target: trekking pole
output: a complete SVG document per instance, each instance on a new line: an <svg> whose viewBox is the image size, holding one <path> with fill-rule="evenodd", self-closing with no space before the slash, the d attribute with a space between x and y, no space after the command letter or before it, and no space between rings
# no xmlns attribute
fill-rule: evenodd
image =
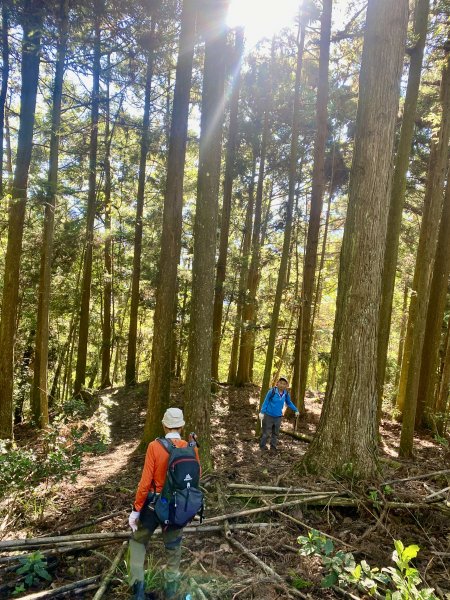
<svg viewBox="0 0 450 600"><path fill-rule="evenodd" d="M295 418L294 432L297 432L297 428L298 420L299 415L297 414Z"/></svg>

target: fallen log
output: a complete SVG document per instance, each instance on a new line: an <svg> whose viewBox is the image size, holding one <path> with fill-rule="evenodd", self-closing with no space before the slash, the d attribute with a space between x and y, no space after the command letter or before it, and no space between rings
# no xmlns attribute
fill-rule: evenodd
<svg viewBox="0 0 450 600"><path fill-rule="evenodd" d="M79 542L93 540L112 540L129 539L132 534L128 532L107 532L103 533L84 534L46 538L24 538L17 540L5 540L0 543L0 552L9 551L15 551L19 548L27 548L57 545L63 542ZM222 526L199 525L186 527L184 533L191 534L210 533L222 531ZM273 524L267 523L244 523L240 524L229 525L232 530L242 530L256 528L264 528L269 527ZM162 530L158 529L154 532L154 535L160 535Z"/></svg>
<svg viewBox="0 0 450 600"><path fill-rule="evenodd" d="M435 476L450 474L450 469L446 469L444 470L436 471L423 474L415 476L399 479L395 479L383 482L381 485L387 485L417 480L431 478Z"/></svg>
<svg viewBox="0 0 450 600"><path fill-rule="evenodd" d="M205 520L204 523L211 523L218 522L233 518L267 512L290 506L294 506L300 504L306 504L330 499L330 495L319 495L321 496L304 497L295 499L288 502L278 503L273 503L263 507L241 511L233 513L211 517Z"/></svg>
<svg viewBox="0 0 450 600"><path fill-rule="evenodd" d="M310 531L313 530L317 531L322 535L346 547L356 551L358 549L351 545L346 543L338 538L335 537L315 528L310 526L296 518L280 510L276 510L275 512L293 522Z"/></svg>
<svg viewBox="0 0 450 600"><path fill-rule="evenodd" d="M42 550L41 553L45 557L74 552L86 551L103 547L121 541L116 539L106 540L90 543L78 542L76 545L70 544L59 545L49 550ZM31 552L27 554L20 554L12 556L0 557L0 564L15 562L22 558L27 558L31 556Z"/></svg>
<svg viewBox="0 0 450 600"><path fill-rule="evenodd" d="M101 583L99 588L93 598L93 600L100 600L103 596L123 556L127 548L128 542L124 541L119 551L115 557L110 567L106 573Z"/></svg>
<svg viewBox="0 0 450 600"><path fill-rule="evenodd" d="M59 596L69 592L72 594L75 590L79 590L81 587L85 592L86 587L98 582L100 577L98 575L93 577L88 578L62 586L61 587L30 594L22 597L21 600L34 600L51 598Z"/></svg>
<svg viewBox="0 0 450 600"><path fill-rule="evenodd" d="M68 528L64 528L55 532L51 535L67 535L75 531L96 525L112 518L116 516L123 515L127 514L127 511L122 510L120 511L116 511L107 515L93 519L79 525L73 526ZM44 537L49 537L48 535Z"/></svg>
<svg viewBox="0 0 450 600"><path fill-rule="evenodd" d="M292 431L282 428L280 430L281 434L282 433L290 436L294 438L307 443L311 443L313 439L313 436L308 434L304 434Z"/></svg>
<svg viewBox="0 0 450 600"><path fill-rule="evenodd" d="M296 493L297 492L303 493L304 492L315 494L320 494L324 492L318 490L309 490L304 488L292 487L283 487L263 485L258 486L250 483L249 484L233 483L228 483L227 486L228 488L237 489L250 489L259 491L280 492Z"/></svg>

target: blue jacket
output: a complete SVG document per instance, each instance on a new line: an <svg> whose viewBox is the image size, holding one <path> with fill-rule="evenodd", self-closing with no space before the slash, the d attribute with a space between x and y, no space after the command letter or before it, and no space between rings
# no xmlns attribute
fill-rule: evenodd
<svg viewBox="0 0 450 600"><path fill-rule="evenodd" d="M298 411L297 407L293 404L287 391L284 391L281 397L277 387L269 389L267 393L263 404L261 410L261 412L270 416L275 417L281 417L284 405L285 404L295 412L299 412Z"/></svg>

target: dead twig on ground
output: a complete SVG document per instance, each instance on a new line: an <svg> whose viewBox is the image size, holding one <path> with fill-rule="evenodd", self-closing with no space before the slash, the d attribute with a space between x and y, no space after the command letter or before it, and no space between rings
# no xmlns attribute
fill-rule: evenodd
<svg viewBox="0 0 450 600"><path fill-rule="evenodd" d="M122 545L115 557L110 567L106 573L101 583L99 588L93 598L93 600L100 600L103 596L123 556L127 547L128 543L126 540Z"/></svg>
<svg viewBox="0 0 450 600"><path fill-rule="evenodd" d="M281 428L280 431L282 433L290 436L301 441L308 443L312 442L313 438L313 436L308 434L305 434L287 430L288 429Z"/></svg>
<svg viewBox="0 0 450 600"><path fill-rule="evenodd" d="M70 592L72 594L76 590L82 588L85 592L86 587L98 582L100 576L96 576L88 578L75 582L50 590L46 590L39 592L30 594L22 597L22 600L34 600L51 598L59 596Z"/></svg>
<svg viewBox="0 0 450 600"><path fill-rule="evenodd" d="M256 564L268 575L273 578L274 582L278 582L282 586L283 590L289 594L298 597L305 599L309 598L304 594L298 590L294 588L289 588L289 591L287 592L286 583L282 576L280 575L269 566L260 559L252 552L239 542L232 537L228 540L231 545L237 549L245 556L250 560Z"/></svg>

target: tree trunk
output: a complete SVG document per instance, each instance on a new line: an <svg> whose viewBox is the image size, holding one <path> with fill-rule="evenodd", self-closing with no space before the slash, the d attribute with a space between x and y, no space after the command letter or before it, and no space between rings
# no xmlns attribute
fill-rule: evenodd
<svg viewBox="0 0 450 600"><path fill-rule="evenodd" d="M314 146L314 156L312 180L310 218L309 222L304 264L303 283L302 321L301 330L300 375L299 398L304 399L306 389L312 336L311 321L313 299L321 217L325 184L325 175L324 171L326 142L328 133L327 112L329 89L328 77L332 11L332 0L323 0L323 7L321 21L319 68L316 108L316 116L317 128Z"/></svg>
<svg viewBox="0 0 450 600"><path fill-rule="evenodd" d="M34 422L41 427L48 426L48 383L47 379L48 359L49 313L51 278L51 267L53 248L54 224L58 178L59 147L62 95L68 34L68 22L69 0L60 0L60 12L59 35L53 91L51 135L50 142L50 153L44 221L41 255L38 302L35 356L33 381L31 391L31 406Z"/></svg>
<svg viewBox="0 0 450 600"><path fill-rule="evenodd" d="M414 26L414 35L416 42L410 53L410 63L404 109L399 142L395 164L389 212L383 273L383 279L382 302L380 310L380 324L378 358L378 375L377 379L379 416L380 418L386 367L395 282L400 234L404 201L406 188L406 179L413 136L423 57L426 38L429 9L429 0L417 0L415 9Z"/></svg>
<svg viewBox="0 0 450 600"><path fill-rule="evenodd" d="M407 279L404 286L403 300L401 319L399 342L397 357L396 371L395 384L394 386L397 391L399 383L401 369L401 365L403 354L404 344L406 333L407 319L408 299L410 283Z"/></svg>
<svg viewBox="0 0 450 600"><path fill-rule="evenodd" d="M219 252L217 264L215 290L213 314L212 376L215 381L219 379L218 372L219 358L221 339L221 329L224 295L224 285L226 273L232 197L232 191L235 167L235 160L238 138L238 112L240 88L240 79L241 64L244 47L244 34L242 28L237 28L234 51L234 63L230 83L232 90L230 101L230 114L226 156L223 197L223 202L220 233Z"/></svg>
<svg viewBox="0 0 450 600"><path fill-rule="evenodd" d="M100 390L111 386L110 370L111 366L112 328L111 312L112 304L112 250L111 227L111 162L110 155L111 151L112 135L110 128L110 55L108 55L108 61L106 67L105 121L105 134L104 183L104 255L103 286L103 313L102 334L101 357L101 367Z"/></svg>
<svg viewBox="0 0 450 600"><path fill-rule="evenodd" d="M205 6L205 52L203 81L196 210L194 226L194 239L191 304L185 396L185 410L186 420L202 441L201 450L203 464L207 467L211 465L210 444L211 366L215 255L220 177L221 147L222 136L225 70L224 57L226 45L226 36L225 23L227 4L210 0Z"/></svg>
<svg viewBox="0 0 450 600"><path fill-rule="evenodd" d="M27 187L32 148L33 133L40 60L40 47L42 24L42 4L40 0L26 0L22 16L23 24L20 120L18 137L16 165L12 187L9 214L7 247L5 259L2 309L0 327L0 439L13 438L13 391L14 347L18 304L20 268L24 222L27 199Z"/></svg>
<svg viewBox="0 0 450 600"><path fill-rule="evenodd" d="M173 309L177 287L177 270L180 257L181 243L184 171L186 148L189 105L195 38L196 14L196 2L192 0L184 0L182 16L173 105L164 206L158 281L155 311L147 413L142 445L159 436L163 414L170 401L170 374L173 322Z"/></svg>
<svg viewBox="0 0 450 600"><path fill-rule="evenodd" d="M443 202L443 185L446 171L450 130L450 52L447 52L441 83L441 123L438 136L433 136L431 144L430 159L424 202L424 208L413 282L413 289L410 302L407 329L397 405L403 412L402 428L399 455L403 457L411 457L413 450L413 440L421 362L425 331L430 286L437 245L439 225Z"/></svg>
<svg viewBox="0 0 450 600"><path fill-rule="evenodd" d="M448 403L450 380L450 321L447 331L445 349L445 354L442 372L435 400L436 428L439 435L443 436L446 432L446 427L448 419Z"/></svg>
<svg viewBox="0 0 450 600"><path fill-rule="evenodd" d="M97 162L99 110L100 98L100 77L101 41L100 16L103 11L103 0L95 0L94 7L94 37L93 74L93 83L91 101L91 126L89 156L89 176L87 206L85 250L84 266L82 282L79 331L75 382L74 387L74 396L78 395L85 383L88 343L92 270L94 226L97 204L96 176Z"/></svg>
<svg viewBox="0 0 450 600"><path fill-rule="evenodd" d="M6 102L7 91L8 87L9 69L9 42L8 38L9 22L9 15L8 8L5 1L2 7L2 30L1 34L2 40L2 76L0 94L0 198L3 198L4 193L3 176L3 151L4 145L3 138Z"/></svg>
<svg viewBox="0 0 450 600"><path fill-rule="evenodd" d="M273 308L271 316L269 338L267 348L264 372L260 398L260 407L261 407L271 383L273 359L280 311L283 293L287 283L287 271L291 245L292 224L297 178L298 146L300 127L299 111L300 107L300 89L306 26L305 19L300 16L297 45L298 44L292 116L291 137L289 167L288 199L286 209L286 218L282 251Z"/></svg>
<svg viewBox="0 0 450 600"><path fill-rule="evenodd" d="M391 174L391 166L400 82L408 19L408 0L400 0L394 4L388 0L369 0L359 85L359 97L353 157L349 190L349 203L341 254L336 313L326 396L317 432L305 457L305 464L314 471L336 472L352 476L370 478L377 470L377 407L376 364L379 309L381 301L381 285ZM382 117L383 127L378 126Z"/></svg>
<svg viewBox="0 0 450 600"><path fill-rule="evenodd" d="M143 118L140 148L140 155L136 209L134 244L133 265L130 314L125 382L126 386L136 384L136 359L138 314L140 290L141 257L142 251L144 198L146 171L146 163L149 146L149 134L151 89L154 65L154 45L155 19L152 18L149 43L147 50L147 62Z"/></svg>
<svg viewBox="0 0 450 600"><path fill-rule="evenodd" d="M431 286L423 345L420 377L418 391L418 401L416 415L416 426L432 428L434 420L433 414L438 378L439 352L441 345L441 336L447 297L448 284L450 272L450 181L447 180L446 190L440 226Z"/></svg>
<svg viewBox="0 0 450 600"><path fill-rule="evenodd" d="M261 241L262 208L266 159L270 133L272 79L271 74L275 48L275 44L273 39L271 51L271 59L269 71L269 80L264 101L264 112L258 177L255 204L255 208L252 237L252 250L244 304L242 312L242 324L236 385L242 386L251 381L251 357L254 344L256 322L257 300L256 296L259 280Z"/></svg>

